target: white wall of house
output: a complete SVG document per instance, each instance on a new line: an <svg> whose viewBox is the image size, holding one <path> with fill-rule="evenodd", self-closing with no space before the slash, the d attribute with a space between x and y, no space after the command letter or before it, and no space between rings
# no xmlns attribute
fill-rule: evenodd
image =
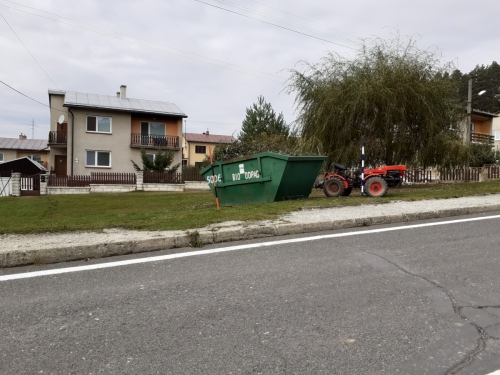
<svg viewBox="0 0 500 375"><path fill-rule="evenodd" d="M492 125L493 132L495 139L494 145L495 149L500 150L500 116L493 118Z"/></svg>
<svg viewBox="0 0 500 375"><path fill-rule="evenodd" d="M71 113L67 107L63 107L64 101L64 94L51 94L50 95L51 108L51 131L57 131L57 125L60 115L64 114L68 130L67 145L59 146L51 146L49 165L55 165L55 155L67 155L67 175L88 175L92 172L105 172L128 173L135 172L130 160L134 160L138 165L142 165L140 153L140 148L131 148L132 120L132 115L128 112L76 107L70 107ZM97 131L89 131L87 127L87 120L88 116L111 118L111 127L110 132ZM93 153L95 158L109 154L109 164L105 166L99 165L90 165L88 156ZM182 162L182 153L179 149L175 154L174 165ZM177 135L181 140L182 132L182 121L180 118ZM147 153L157 153L156 149L147 149Z"/></svg>

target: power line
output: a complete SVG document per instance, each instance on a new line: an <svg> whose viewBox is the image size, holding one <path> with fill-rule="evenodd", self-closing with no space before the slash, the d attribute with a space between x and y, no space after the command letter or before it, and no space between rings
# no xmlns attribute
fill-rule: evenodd
<svg viewBox="0 0 500 375"><path fill-rule="evenodd" d="M115 35L111 35L107 33L88 28L78 25L52 18L39 14L34 13L7 5L1 3L0 6L15 10L56 22L85 30L112 38L142 46L171 54L177 56L189 59L236 72L279 83L283 83L283 81L279 81L264 76L276 77L283 79L285 78L274 74L267 73L253 69L226 62L190 52L171 47L158 43L139 38L133 36L97 26L72 19L52 13L43 11L35 8L29 7L6 0L2 0L44 13L59 17L65 19L85 25L117 34L155 45L163 47L161 48L137 42L137 41L121 38ZM195 56L201 57L202 59L195 58L163 49L166 48ZM265 76L256 75L248 72L254 72ZM203 59L210 60L218 63L201 60ZM221 65L216 63L228 65L228 66ZM238 69L248 70L244 71Z"/></svg>
<svg viewBox="0 0 500 375"><path fill-rule="evenodd" d="M271 15L253 10L239 5L226 0L212 0L216 2L221 3L235 7L261 16L275 20L279 22L293 26L319 34L324 35L331 38L354 44L360 46L360 43L347 39L340 38L306 27L275 17Z"/></svg>
<svg viewBox="0 0 500 375"><path fill-rule="evenodd" d="M193 120L189 119L189 123L190 122L207 123L212 124L229 125L232 125L241 126L241 124L226 123L220 122L201 121L197 120Z"/></svg>
<svg viewBox="0 0 500 375"><path fill-rule="evenodd" d="M60 112L66 113L66 111L63 111L56 108L51 107L48 105L36 100L21 92L12 87L4 82L0 80L0 84L1 83L9 88L14 91L20 94L21 95L26 97L31 100L48 108L56 110Z"/></svg>
<svg viewBox="0 0 500 375"><path fill-rule="evenodd" d="M264 6L293 16L321 26L326 27L333 30L358 38L358 36L349 33L320 23L297 15L268 5L254 0L248 0L253 2Z"/></svg>
<svg viewBox="0 0 500 375"><path fill-rule="evenodd" d="M55 108L36 100L14 88L11 86L0 80L0 83L6 86L12 90L25 97L35 102L51 109L52 109L56 110L60 112L67 113L67 111L63 111L59 109ZM214 124L233 125L240 126L240 125L229 123L216 122L204 121L189 120L190 122L209 123ZM33 119L32 125L34 126L34 121Z"/></svg>
<svg viewBox="0 0 500 375"><path fill-rule="evenodd" d="M221 7L212 4L199 0L194 0L194 1L208 5L212 7L226 11L232 13L261 22L267 24L280 28L294 32L303 35L333 44L354 50L358 50L355 48L351 47L338 43L325 39L308 34L279 25L269 22L237 12Z"/></svg>
<svg viewBox="0 0 500 375"><path fill-rule="evenodd" d="M21 39L11 26L1 12L0 15L4 20L9 27L16 36L21 43L32 57L38 65L47 76L58 89L60 88L57 85L45 70L38 61Z"/></svg>

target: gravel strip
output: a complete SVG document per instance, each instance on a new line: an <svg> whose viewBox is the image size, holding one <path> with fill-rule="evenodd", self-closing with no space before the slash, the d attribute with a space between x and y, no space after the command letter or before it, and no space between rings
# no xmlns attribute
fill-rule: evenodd
<svg viewBox="0 0 500 375"><path fill-rule="evenodd" d="M480 210L488 211L495 207L500 205L500 194L457 198L413 201L396 201L384 204L365 204L361 206L350 206L342 207L309 209L290 213L274 221L264 221L260 223L252 223L252 227L259 226L264 227L286 223L311 224L315 223L370 218L377 216L425 213L454 209L478 208ZM187 231L142 231L119 229L105 229L99 232L74 232L39 234L8 234L0 235L0 254L15 251L25 251L80 246L87 246L134 241L150 240L170 236L183 235ZM199 230L208 230L224 228L242 228L246 226L244 222L233 221L214 225Z"/></svg>

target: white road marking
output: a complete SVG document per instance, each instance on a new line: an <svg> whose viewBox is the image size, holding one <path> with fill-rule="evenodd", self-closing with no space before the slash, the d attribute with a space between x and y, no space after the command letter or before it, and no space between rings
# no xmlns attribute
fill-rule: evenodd
<svg viewBox="0 0 500 375"><path fill-rule="evenodd" d="M486 375L500 375L500 370L498 370L492 373Z"/></svg>
<svg viewBox="0 0 500 375"><path fill-rule="evenodd" d="M85 271L138 264L188 257L205 255L246 249L266 247L286 244L320 240L325 239L345 237L379 233L444 225L495 219L499 219L500 215L483 217L462 219L432 223L428 223L386 228L373 229L369 230L350 232L323 235L292 239L272 241L258 243L232 246L214 249L193 251L167 255L105 263L92 265L80 266L49 270L23 273L0 276L0 282L5 281L28 278L61 274L74 272Z"/></svg>

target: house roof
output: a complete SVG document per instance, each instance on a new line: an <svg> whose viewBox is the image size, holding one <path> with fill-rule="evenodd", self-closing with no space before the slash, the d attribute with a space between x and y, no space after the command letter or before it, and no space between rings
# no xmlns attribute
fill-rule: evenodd
<svg viewBox="0 0 500 375"><path fill-rule="evenodd" d="M497 117L498 117L498 115L493 113L488 112L479 110L477 109L472 109L472 111L471 115L477 118L479 118L485 120L491 119Z"/></svg>
<svg viewBox="0 0 500 375"><path fill-rule="evenodd" d="M46 149L48 146L48 141L45 139L30 139L20 140L17 138L6 138L0 137L0 149L26 150L31 150L38 151Z"/></svg>
<svg viewBox="0 0 500 375"><path fill-rule="evenodd" d="M210 135L205 134L189 133L184 133L184 137L187 142L213 143L214 144L226 144L233 143L236 139L232 136L221 135L209 134Z"/></svg>
<svg viewBox="0 0 500 375"><path fill-rule="evenodd" d="M99 108L130 112L150 113L183 117L188 117L179 107L172 103L131 98L121 99L115 95L115 96L104 95L66 91L49 90L49 94L53 94L64 95L64 102L63 106L68 107Z"/></svg>

